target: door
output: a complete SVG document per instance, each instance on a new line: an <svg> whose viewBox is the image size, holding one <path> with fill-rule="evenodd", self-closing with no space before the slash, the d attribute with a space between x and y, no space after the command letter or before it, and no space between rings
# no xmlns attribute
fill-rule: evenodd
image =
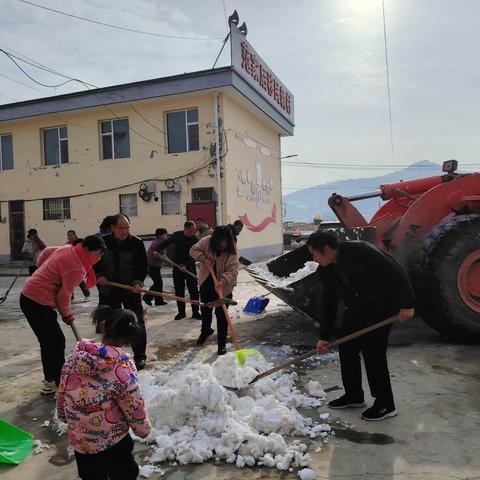
<svg viewBox="0 0 480 480"><path fill-rule="evenodd" d="M195 221L195 219L199 217L203 217L206 223L212 228L216 227L216 202L206 202L202 203L186 203L187 219L190 220Z"/></svg>
<svg viewBox="0 0 480 480"><path fill-rule="evenodd" d="M10 236L10 240L11 260L18 260L23 259L21 252L25 239L25 230L24 207L24 200L9 201L9 214Z"/></svg>

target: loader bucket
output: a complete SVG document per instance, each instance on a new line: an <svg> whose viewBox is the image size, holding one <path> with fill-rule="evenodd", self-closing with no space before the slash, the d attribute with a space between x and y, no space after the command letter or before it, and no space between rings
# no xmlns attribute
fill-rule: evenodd
<svg viewBox="0 0 480 480"><path fill-rule="evenodd" d="M267 276L256 270L256 265L253 264L246 269L255 280L266 289L271 292L291 307L305 315L313 321L318 321L321 304L322 300L321 295L321 286L318 281L318 276L313 273L297 281L288 285L288 289L278 287L272 284ZM268 271L278 277L287 277L304 267L306 262L313 259L306 245L288 252L274 259L266 264ZM361 240L375 243L375 227L360 227L358 228L337 228L324 230L334 234L338 237L339 241L344 241Z"/></svg>

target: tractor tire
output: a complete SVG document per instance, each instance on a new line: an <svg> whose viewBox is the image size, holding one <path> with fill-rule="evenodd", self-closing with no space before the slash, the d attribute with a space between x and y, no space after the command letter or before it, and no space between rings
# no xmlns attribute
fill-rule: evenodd
<svg viewBox="0 0 480 480"><path fill-rule="evenodd" d="M443 336L451 340L469 343L480 343L480 215L472 214L458 216L437 227L424 239L423 246L417 254L409 269L417 300L417 312L423 320Z"/></svg>

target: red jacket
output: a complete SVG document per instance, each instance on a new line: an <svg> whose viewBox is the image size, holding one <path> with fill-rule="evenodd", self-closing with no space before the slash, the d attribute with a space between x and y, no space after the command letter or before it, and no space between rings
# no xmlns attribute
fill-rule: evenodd
<svg viewBox="0 0 480 480"><path fill-rule="evenodd" d="M86 269L79 257L72 246L67 245L60 247L49 247L42 251L37 261L38 270L32 276L28 278L23 287L22 292L25 296L39 304L57 308L61 316L67 316L71 313L70 308L71 297L74 290L85 277L87 273Z"/></svg>

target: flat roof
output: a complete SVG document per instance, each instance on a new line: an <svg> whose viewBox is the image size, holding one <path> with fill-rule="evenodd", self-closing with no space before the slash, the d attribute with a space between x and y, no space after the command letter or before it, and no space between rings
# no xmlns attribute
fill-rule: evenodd
<svg viewBox="0 0 480 480"><path fill-rule="evenodd" d="M226 90L228 93L229 87L234 89L248 100L278 125L284 135L293 135L294 124L283 116L230 66L213 69L123 84L19 102L0 105L0 122L25 119L38 116L115 104L204 91Z"/></svg>

